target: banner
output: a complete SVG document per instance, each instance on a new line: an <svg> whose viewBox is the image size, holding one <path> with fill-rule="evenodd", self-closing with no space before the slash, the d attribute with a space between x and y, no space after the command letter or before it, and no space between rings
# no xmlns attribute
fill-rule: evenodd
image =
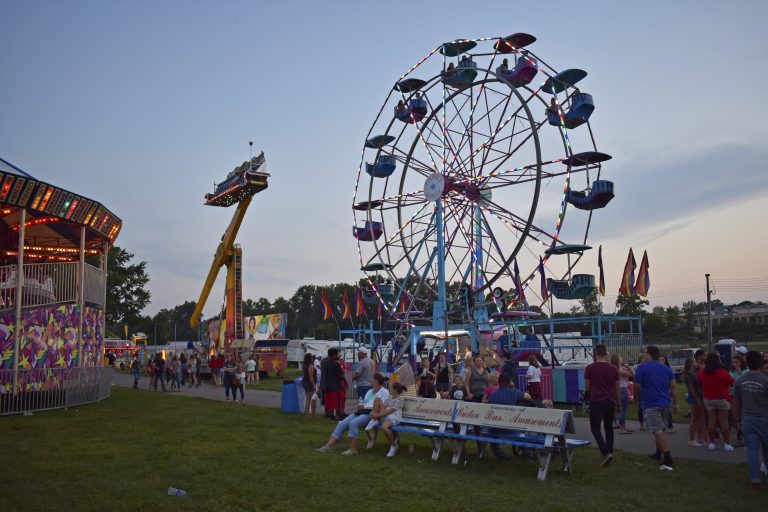
<svg viewBox="0 0 768 512"><path fill-rule="evenodd" d="M405 401L403 411L404 416L431 421L443 421L469 425L508 429L556 435L575 432L571 411L556 409L487 404L449 400L441 400L407 397Z"/></svg>
<svg viewBox="0 0 768 512"><path fill-rule="evenodd" d="M244 317L243 319L244 327L244 335L246 339L260 340L273 339L285 339L286 335L287 317L287 313L272 314ZM209 322L207 328L207 340L215 347L222 348L225 337L226 322L217 319Z"/></svg>

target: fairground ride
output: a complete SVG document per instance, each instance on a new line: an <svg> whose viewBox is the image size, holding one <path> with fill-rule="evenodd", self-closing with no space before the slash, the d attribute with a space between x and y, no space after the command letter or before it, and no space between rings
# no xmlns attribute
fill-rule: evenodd
<svg viewBox="0 0 768 512"><path fill-rule="evenodd" d="M264 152L239 166L229 173L224 181L214 185L214 192L205 196L205 204L211 206L226 207L237 205L234 214L218 245L213 261L190 321L191 328L197 330L202 314L202 312L221 267L226 265L227 269L225 288L225 332L222 347L226 349L233 339L244 339L242 308L242 250L239 244L234 244L237 234L253 196L267 188L269 175L266 171Z"/></svg>
<svg viewBox="0 0 768 512"><path fill-rule="evenodd" d="M572 272L589 248L587 244L593 213L606 206L613 197L613 183L602 178L602 164L612 156L598 151L589 119L595 108L593 97L575 86L588 75L581 69L556 70L527 48L537 39L529 34L517 33L510 36L455 40L440 44L396 80L366 136L357 175L352 210L360 264L369 284L363 298L370 303L378 302L400 325L399 330L410 338L410 350L401 350L397 358L408 352L415 356L414 346L421 330L445 331L463 329L471 335L473 351L478 352L481 335L493 331L492 322L531 316L529 305L546 306L548 297L569 300L582 298L595 290L595 275ZM556 279L543 279L545 270Z"/></svg>

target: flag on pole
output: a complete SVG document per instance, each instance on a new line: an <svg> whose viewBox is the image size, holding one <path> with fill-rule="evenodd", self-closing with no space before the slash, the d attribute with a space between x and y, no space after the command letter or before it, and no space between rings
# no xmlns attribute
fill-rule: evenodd
<svg viewBox="0 0 768 512"><path fill-rule="evenodd" d="M546 279L545 274L545 270L542 257L540 255L540 261L538 269L540 276L540 290L542 301L546 301L549 295L547 287Z"/></svg>
<svg viewBox="0 0 768 512"><path fill-rule="evenodd" d="M329 320L333 315L333 310L330 302L326 294L325 290L322 290L321 296L321 300L323 309L323 320Z"/></svg>
<svg viewBox="0 0 768 512"><path fill-rule="evenodd" d="M634 291L639 295L645 297L647 296L650 286L650 281L648 269L649 269L649 264L646 250L644 253L638 272L636 281L634 285Z"/></svg>
<svg viewBox="0 0 768 512"><path fill-rule="evenodd" d="M598 257L599 277L599 292L601 296L605 296L605 281L603 265L602 258L602 247L600 244L599 249Z"/></svg>
<svg viewBox="0 0 768 512"><path fill-rule="evenodd" d="M364 303L362 298L362 294L360 288L356 288L355 303L355 309L354 313L356 317L364 316L366 312Z"/></svg>
<svg viewBox="0 0 768 512"><path fill-rule="evenodd" d="M351 317L351 309L347 293L345 290L343 297L343 313L342 318L343 320L350 319Z"/></svg>
<svg viewBox="0 0 768 512"><path fill-rule="evenodd" d="M525 303L525 297L522 283L517 262L515 257L514 268L514 273L515 285L517 290L517 294L516 301L518 300Z"/></svg>
<svg viewBox="0 0 768 512"><path fill-rule="evenodd" d="M630 248L627 261L623 272L619 294L626 296L631 296L634 292L634 281L636 265L632 249Z"/></svg>

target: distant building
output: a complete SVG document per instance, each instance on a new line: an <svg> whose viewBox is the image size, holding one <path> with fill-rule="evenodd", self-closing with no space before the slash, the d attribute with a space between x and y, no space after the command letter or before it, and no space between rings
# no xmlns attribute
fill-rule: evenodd
<svg viewBox="0 0 768 512"><path fill-rule="evenodd" d="M718 326L721 321L728 320L734 323L739 322L751 325L768 325L768 305L753 305L749 306L733 306L729 307L721 306L714 306L712 310L712 318L713 328ZM707 311L693 313L693 329L695 333L705 333L707 330Z"/></svg>

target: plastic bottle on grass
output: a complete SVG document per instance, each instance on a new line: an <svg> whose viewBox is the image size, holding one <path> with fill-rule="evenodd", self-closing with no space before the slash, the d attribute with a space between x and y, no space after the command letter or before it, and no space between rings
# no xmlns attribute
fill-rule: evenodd
<svg viewBox="0 0 768 512"><path fill-rule="evenodd" d="M167 493L169 495L182 496L186 496L186 491L181 489L178 489L174 487L169 487Z"/></svg>

